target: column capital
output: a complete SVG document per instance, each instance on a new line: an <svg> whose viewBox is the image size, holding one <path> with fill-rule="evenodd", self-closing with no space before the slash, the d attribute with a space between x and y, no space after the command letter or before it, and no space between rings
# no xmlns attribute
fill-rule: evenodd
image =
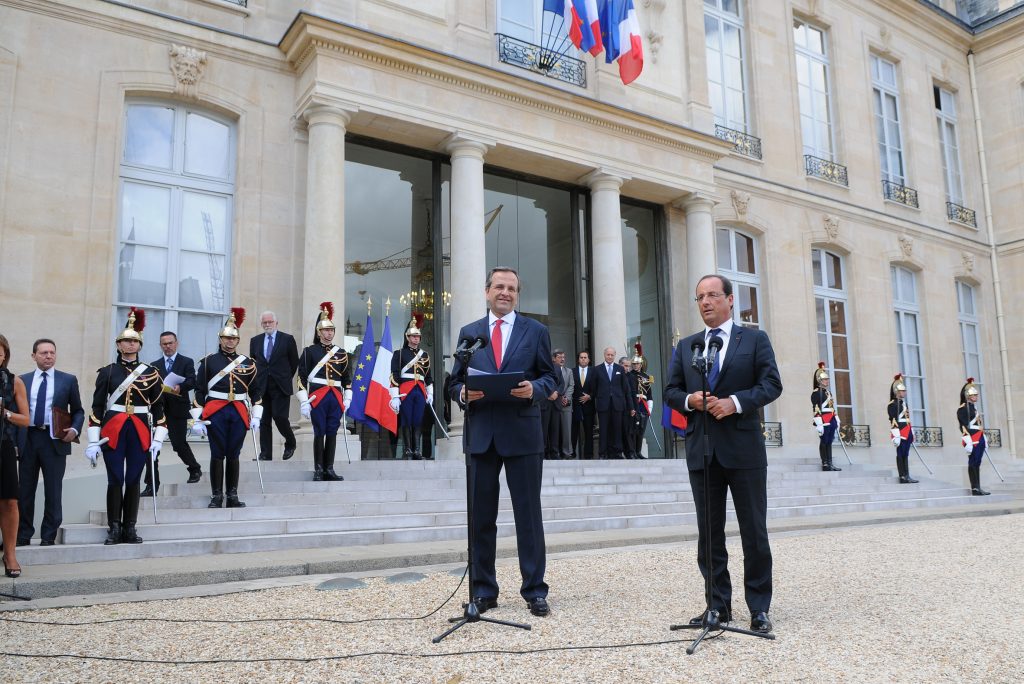
<svg viewBox="0 0 1024 684"><path fill-rule="evenodd" d="M486 153L497 144L496 140L472 134L456 131L449 135L441 144L441 149L453 157L470 157L482 161Z"/></svg>
<svg viewBox="0 0 1024 684"><path fill-rule="evenodd" d="M708 196L695 193L690 193L672 202L672 206L683 209L687 215L697 212L704 212L711 213L718 202Z"/></svg>
<svg viewBox="0 0 1024 684"><path fill-rule="evenodd" d="M322 124L334 125L343 128L347 128L355 109L349 110L335 104L313 101L303 109L301 117L306 121L308 126L312 126Z"/></svg>
<svg viewBox="0 0 1024 684"><path fill-rule="evenodd" d="M579 182L587 186L593 191L609 190L618 192L622 185L628 178L625 174L619 173L603 168L598 168L579 178Z"/></svg>

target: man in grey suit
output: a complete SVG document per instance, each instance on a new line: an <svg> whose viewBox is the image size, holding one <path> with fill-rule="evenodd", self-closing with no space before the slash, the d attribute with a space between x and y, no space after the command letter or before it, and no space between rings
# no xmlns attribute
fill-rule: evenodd
<svg viewBox="0 0 1024 684"><path fill-rule="evenodd" d="M56 347L52 339L39 339L34 342L32 356L38 369L20 376L28 393L30 424L23 431L21 457L19 467L19 515L20 519L17 541L17 546L28 546L34 533L35 497L40 471L44 481L44 512L40 530L41 546L53 545L62 520L62 481L65 473L67 456L71 453L71 444L78 436L85 421L77 377L55 369ZM71 415L71 427L64 430L62 434L54 434L51 422L53 408L65 410Z"/></svg>
<svg viewBox="0 0 1024 684"><path fill-rule="evenodd" d="M571 433L572 429L572 399L574 395L574 381L572 371L565 367L565 352L559 348L551 352L556 375L559 380L549 414L546 418L547 443L554 457L562 459L570 459L572 455Z"/></svg>

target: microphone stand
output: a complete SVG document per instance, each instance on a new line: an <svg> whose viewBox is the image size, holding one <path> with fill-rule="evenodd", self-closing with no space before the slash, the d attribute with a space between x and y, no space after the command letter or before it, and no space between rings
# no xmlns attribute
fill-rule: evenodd
<svg viewBox="0 0 1024 684"><path fill-rule="evenodd" d="M466 468L467 524L468 602L463 605L464 611L462 617L449 618L449 622L455 624L440 635L432 639L432 643L436 644L468 623L484 622L529 630L533 629L530 625L481 616L478 606L473 600L474 578L474 502L473 487L475 479L475 470L470 449L470 427L471 423L469 405L467 401L463 424L465 448L464 452ZM457 381L461 381L466 389L467 370L475 350L470 349L456 353L456 357L462 362L462 368Z"/></svg>
<svg viewBox="0 0 1024 684"><path fill-rule="evenodd" d="M698 629L702 631L686 650L687 655L692 655L711 630L725 631L772 640L776 638L774 633L763 633L731 626L721 622L719 611L712 609L714 588L713 584L714 570L714 559L712 553L712 542L709 469L711 460L711 440L710 435L711 419L707 413L708 375L711 369L706 356L701 356L694 360L693 368L701 375L702 407L704 424L703 443L703 500L705 527L705 555L706 559L705 582L706 609L699 624L677 624L669 626L671 631L686 629Z"/></svg>

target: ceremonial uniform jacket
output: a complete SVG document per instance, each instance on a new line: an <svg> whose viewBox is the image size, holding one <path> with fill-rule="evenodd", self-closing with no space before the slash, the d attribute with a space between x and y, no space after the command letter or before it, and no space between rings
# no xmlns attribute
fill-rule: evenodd
<svg viewBox="0 0 1024 684"><path fill-rule="evenodd" d="M162 379L156 368L142 364L138 361L125 361L119 357L118 361L98 370L89 422L90 426L101 426L101 436L108 438L108 447L116 449L122 427L129 421L137 430L143 449L149 449L151 437L151 427L166 425L162 395ZM122 392L117 392L118 388L141 364L145 368Z"/></svg>
<svg viewBox="0 0 1024 684"><path fill-rule="evenodd" d="M339 347L311 378L310 375L321 361L335 345L325 345L317 343L304 348L300 356L297 377L297 385L300 390L306 390L309 396L310 405L314 407L330 392L334 393L339 404L344 407L343 390L351 386L352 373L349 356L345 350Z"/></svg>
<svg viewBox="0 0 1024 684"><path fill-rule="evenodd" d="M653 376L641 371L631 371L629 373L629 381L634 397L634 408L644 415L649 415L647 402L651 399L652 394Z"/></svg>
<svg viewBox="0 0 1024 684"><path fill-rule="evenodd" d="M969 435L973 444L977 445L984 434L984 429L981 421L979 412L974 404L968 402L960 405L957 412L958 421L962 435Z"/></svg>
<svg viewBox="0 0 1024 684"><path fill-rule="evenodd" d="M906 439L910 436L912 429L909 412L906 404L904 400L897 398L890 401L888 405L888 416L890 420L890 427L898 429L902 438Z"/></svg>
<svg viewBox="0 0 1024 684"><path fill-rule="evenodd" d="M230 404L234 404L239 414L247 426L249 425L249 405L260 404L263 388L257 381L257 367L253 359L247 357L214 383L211 388L210 384L222 370L226 368L240 356L238 353L229 353L220 349L200 360L196 379L195 404L203 408L202 416L203 420Z"/></svg>
<svg viewBox="0 0 1024 684"><path fill-rule="evenodd" d="M814 417L821 417L823 424L828 425L836 412L834 398L828 389L822 387L811 393L811 401L814 413Z"/></svg>
<svg viewBox="0 0 1024 684"><path fill-rule="evenodd" d="M432 385L432 378L430 368L431 363L428 353L422 349L412 350L407 343L393 354L391 368L391 384L398 387L400 396L404 400L413 387L418 386L426 397L426 387Z"/></svg>

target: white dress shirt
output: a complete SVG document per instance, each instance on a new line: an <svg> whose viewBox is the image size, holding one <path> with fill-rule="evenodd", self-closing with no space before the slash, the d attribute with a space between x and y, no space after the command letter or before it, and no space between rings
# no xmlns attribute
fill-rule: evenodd
<svg viewBox="0 0 1024 684"><path fill-rule="evenodd" d="M716 328L721 331L717 336L722 340L723 346L718 352L717 359L719 370L721 372L731 342L734 323L733 319L729 318ZM711 332L712 328L706 326L704 335L705 345L704 357L707 358L710 349L706 346L711 337ZM738 400L735 395L730 395L738 413L742 413L742 408ZM689 411L693 410L689 404L689 399L687 398L685 408Z"/></svg>
<svg viewBox="0 0 1024 684"><path fill-rule="evenodd" d="M44 407L44 425L49 427L51 422L51 415L55 385L55 374L52 368L45 372L37 368L34 374L31 390L29 393L29 412L30 420L34 419L36 408L36 402L39 386L42 381L43 374L47 375L47 390Z"/></svg>
<svg viewBox="0 0 1024 684"><path fill-rule="evenodd" d="M504 322L501 326L502 343L501 356L503 363L505 358L505 354L514 324L517 312L513 311L499 318ZM489 336L488 345L493 337L495 322L499 317L495 316L492 311L488 313L489 325Z"/></svg>

